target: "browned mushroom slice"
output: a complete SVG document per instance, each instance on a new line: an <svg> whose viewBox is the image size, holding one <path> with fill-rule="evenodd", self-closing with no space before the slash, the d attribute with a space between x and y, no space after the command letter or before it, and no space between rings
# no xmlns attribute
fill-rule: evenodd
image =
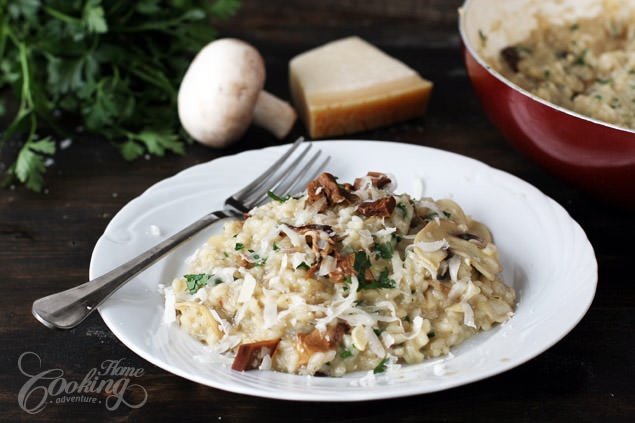
<svg viewBox="0 0 635 423"><path fill-rule="evenodd" d="M419 232L415 239L415 251L419 258L429 265L432 273L436 273L441 262L445 258L447 253L441 249L441 242L447 243L446 248L456 255L467 258L474 267L488 279L493 280L496 274L502 270L498 260L498 252L496 248L477 234L463 229L452 220L442 219L438 221L432 221ZM425 250L424 245L439 246L439 249Z"/></svg>
<svg viewBox="0 0 635 423"><path fill-rule="evenodd" d="M354 267L355 261L355 253L343 257L337 252L335 252L335 257L337 261L336 270L329 273L329 278L334 282L338 283L344 281L345 277L355 276L361 279L358 274ZM360 282L364 280L372 281L374 277L370 269L366 268L364 274L364 278Z"/></svg>
<svg viewBox="0 0 635 423"><path fill-rule="evenodd" d="M367 217L375 216L380 217L387 217L391 216L396 206L396 201L394 197L390 196L373 201L369 201L363 202L358 205L357 211L364 216Z"/></svg>
<svg viewBox="0 0 635 423"><path fill-rule="evenodd" d="M364 187L367 182L369 182L375 187L380 189L392 182L390 178L385 174L378 172L368 172L366 176L361 178L356 178L353 185L355 190L359 190L359 189Z"/></svg>
<svg viewBox="0 0 635 423"><path fill-rule="evenodd" d="M338 185L334 176L325 172L320 175L317 179L308 184L307 189L307 193L308 197L305 204L309 206L320 200L324 200L323 204L318 211L321 212L325 211L328 207L345 202L352 203L357 200L357 196L351 193L350 190L343 186Z"/></svg>
<svg viewBox="0 0 635 423"><path fill-rule="evenodd" d="M518 72L518 64L521 60L517 46L509 46L501 49L501 56L503 60L509 67L514 73Z"/></svg>
<svg viewBox="0 0 635 423"><path fill-rule="evenodd" d="M339 324L328 327L324 332L320 332L317 328L307 334L297 334L295 337L295 348L298 354L298 365L302 366L307 364L312 356L319 352L325 352L336 349L341 339L348 329L348 325L344 323L337 323Z"/></svg>
<svg viewBox="0 0 635 423"><path fill-rule="evenodd" d="M237 353L232 365L232 369L242 371L258 368L262 362L263 358L267 355L272 356L277 348L280 339L276 339L274 340L268 340L244 344L240 345Z"/></svg>

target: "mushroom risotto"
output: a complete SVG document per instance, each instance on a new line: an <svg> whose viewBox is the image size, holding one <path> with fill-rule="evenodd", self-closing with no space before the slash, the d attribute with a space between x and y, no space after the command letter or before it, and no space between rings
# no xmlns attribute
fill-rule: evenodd
<svg viewBox="0 0 635 423"><path fill-rule="evenodd" d="M222 233L211 237L191 258L187 275L174 280L165 290L166 322L178 322L182 329L217 352L233 358L232 369L243 370L258 368L298 374L340 376L353 371L370 370L378 373L399 363L413 363L447 354L451 348L476 333L508 320L514 311L515 291L500 280L499 254L487 227L469 216L452 200L415 199L406 194L394 194L394 177L370 171L367 176L355 179L354 184L338 183L332 175L325 173L308 185L306 194L298 198L278 197L272 193L270 202L249 212L244 219L227 222Z"/></svg>
<svg viewBox="0 0 635 423"><path fill-rule="evenodd" d="M503 75L521 87L548 101L585 115L626 128L635 129L635 10L611 14L608 9L601 17L582 19L571 24L555 26L538 18L538 26L527 39L513 46L506 47L501 53Z"/></svg>

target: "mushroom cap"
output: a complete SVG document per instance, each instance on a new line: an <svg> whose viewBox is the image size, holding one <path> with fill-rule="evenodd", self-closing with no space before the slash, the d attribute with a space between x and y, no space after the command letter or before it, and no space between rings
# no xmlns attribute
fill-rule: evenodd
<svg viewBox="0 0 635 423"><path fill-rule="evenodd" d="M471 264L488 279L494 280L497 273L502 270L499 261L499 253L495 246L468 227L447 219L438 219L430 222L416 235L414 243L417 256L426 264L428 269L432 269L435 274L441 263L448 255L444 250L426 251L417 246L422 242L427 243L444 240L447 244L448 249L454 254L469 259ZM491 240L491 235L485 226L480 223L474 227L480 232L487 231L484 235ZM455 215L460 214L455 209Z"/></svg>
<svg viewBox="0 0 635 423"><path fill-rule="evenodd" d="M178 114L184 129L196 140L206 145L214 147L224 147L241 137L251 122L254 107L265 80L265 67L262 57L254 47L238 39L224 38L210 43L201 50L193 60L183 78L178 95Z"/></svg>

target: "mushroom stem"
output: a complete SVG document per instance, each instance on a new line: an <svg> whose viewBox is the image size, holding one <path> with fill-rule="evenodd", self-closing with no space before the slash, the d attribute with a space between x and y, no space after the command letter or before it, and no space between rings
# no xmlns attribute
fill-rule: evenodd
<svg viewBox="0 0 635 423"><path fill-rule="evenodd" d="M253 123L254 123L266 129L272 133L279 139L284 138L290 131L297 117L295 110L286 102L263 90L259 94L255 107L253 115Z"/></svg>

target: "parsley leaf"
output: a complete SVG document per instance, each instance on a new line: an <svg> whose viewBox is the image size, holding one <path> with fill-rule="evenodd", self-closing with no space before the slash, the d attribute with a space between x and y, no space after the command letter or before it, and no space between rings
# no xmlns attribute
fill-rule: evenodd
<svg viewBox="0 0 635 423"><path fill-rule="evenodd" d="M200 288L206 285L209 279L214 276L210 274L186 274L184 276L186 280L186 284L187 288L191 294L195 294ZM223 282L219 279L216 279L215 283L218 284L217 280L218 281Z"/></svg>
<svg viewBox="0 0 635 423"><path fill-rule="evenodd" d="M379 252L381 258L386 259L391 259L393 256L393 250L392 243L389 241L384 244L375 244L374 247L375 251Z"/></svg>
<svg viewBox="0 0 635 423"><path fill-rule="evenodd" d="M297 267L296 265L296 269L305 269L303 270L307 271L311 268L310 267L307 263L303 261Z"/></svg>
<svg viewBox="0 0 635 423"><path fill-rule="evenodd" d="M385 357L387 358L382 359L380 363L377 365L373 371L374 375L375 374L381 373L385 371L386 364L389 362L389 358Z"/></svg>
<svg viewBox="0 0 635 423"><path fill-rule="evenodd" d="M277 196L276 194L271 191L267 191L267 195L272 199L279 202L284 202L288 200L291 196L289 195L282 197Z"/></svg>
<svg viewBox="0 0 635 423"><path fill-rule="evenodd" d="M236 243L235 246L234 250L238 251L244 248L244 244L240 243Z"/></svg>
<svg viewBox="0 0 635 423"><path fill-rule="evenodd" d="M358 288L358 291L362 290L371 289L395 288L397 283L393 280L388 278L389 272L388 268L385 268L381 273L379 279L373 282L364 285L360 284Z"/></svg>
<svg viewBox="0 0 635 423"><path fill-rule="evenodd" d="M365 281L366 270L370 267L370 261L364 251L355 252L355 255L353 267L357 274L357 277L361 286Z"/></svg>
<svg viewBox="0 0 635 423"><path fill-rule="evenodd" d="M95 33L105 33L108 31L108 27L107 23L105 19L105 14L104 9L100 6L101 0L90 0L86 2L84 9L82 20L88 32Z"/></svg>
<svg viewBox="0 0 635 423"><path fill-rule="evenodd" d="M28 140L26 144L22 147L18 155L14 168L14 172L20 182L25 183L28 188L37 192L40 192L42 188L43 176L46 168L44 153L49 155L55 153L55 143L48 137L39 141Z"/></svg>

